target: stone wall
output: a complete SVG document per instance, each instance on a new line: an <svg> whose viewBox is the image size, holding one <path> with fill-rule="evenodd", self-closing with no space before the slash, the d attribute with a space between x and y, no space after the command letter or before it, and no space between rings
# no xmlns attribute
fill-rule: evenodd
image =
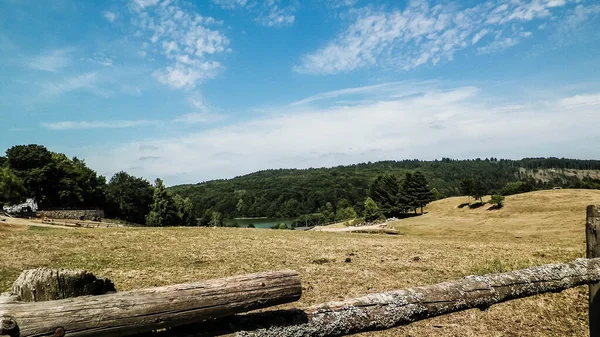
<svg viewBox="0 0 600 337"><path fill-rule="evenodd" d="M37 212L37 216L43 218L45 217L53 219L64 219L81 220L83 216L83 220L91 220L94 218L104 218L105 215L103 210L54 210L50 211L41 211Z"/></svg>

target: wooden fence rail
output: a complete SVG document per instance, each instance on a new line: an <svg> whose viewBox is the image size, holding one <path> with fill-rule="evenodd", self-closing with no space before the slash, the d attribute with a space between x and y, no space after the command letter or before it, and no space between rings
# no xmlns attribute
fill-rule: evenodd
<svg viewBox="0 0 600 337"><path fill-rule="evenodd" d="M294 271L280 271L246 275L208 281L95 296L86 296L46 302L12 302L0 304L0 335L5 335L22 337L63 336L83 337L92 336L128 336L166 327L188 324L299 300L302 291L299 275Z"/></svg>
<svg viewBox="0 0 600 337"><path fill-rule="evenodd" d="M459 280L427 286L367 295L359 298L321 304L303 309L280 310L238 315L256 309L298 300L301 294L301 286L298 274L293 271L270 272L195 283L97 296L80 297L57 301L25 303L0 298L0 334L13 337L72 336L128 336L191 337L230 334L241 337L286 336L314 336L318 337L341 336L360 332L383 330L429 318L474 308L486 309L495 304L534 295L561 291L581 285L589 285L590 337L600 337L600 206L590 206L587 211L586 233L587 243L587 259L579 259L569 263L544 265L505 273L480 276L469 276Z"/></svg>
<svg viewBox="0 0 600 337"><path fill-rule="evenodd" d="M515 299L546 293L560 292L566 289L600 281L600 258L594 259L581 259L565 264L552 264L504 273L481 276L470 276L460 280L428 286L369 295L340 302L331 302L300 310L289 310L234 316L170 331L163 336L171 337L191 337L230 334L237 336L317 336L321 337L340 336L368 331L383 330L429 318L474 308L485 309L495 304Z"/></svg>

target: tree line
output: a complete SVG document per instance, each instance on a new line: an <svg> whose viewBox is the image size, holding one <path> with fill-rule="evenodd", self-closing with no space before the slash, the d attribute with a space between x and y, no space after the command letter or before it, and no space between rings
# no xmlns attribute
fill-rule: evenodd
<svg viewBox="0 0 600 337"><path fill-rule="evenodd" d="M211 214L216 211L225 218L250 217L293 218L303 216L299 221L306 223L323 221L318 214L328 214L326 221L334 221L343 217L335 215L349 203L358 214L363 213L371 184L377 177L389 173L402 178L407 173L418 171L427 179L435 199L463 195L463 179L474 178L479 194L502 190L512 183L520 185L513 188L521 191L543 189L550 189L554 187L573 188L600 188L600 181L589 178L581 178L556 173L555 178L547 182L536 180L519 170L525 166L530 170L551 168L588 169L600 169L600 161L547 158L509 160L493 158L466 160L444 158L440 160L428 161L413 160L376 162L326 168L265 170L227 180L214 180L192 185L179 185L168 189L191 199L198 214Z"/></svg>
<svg viewBox="0 0 600 337"><path fill-rule="evenodd" d="M84 161L77 158L69 158L64 154L53 152L41 145L19 145L7 149L5 157L0 157L0 206L6 204L17 204L32 196L43 209L62 208L103 208L107 217L118 219L137 224L153 226L197 225L193 204L190 199L168 192L161 179L157 179L153 185L145 179L136 177L123 172L117 173L107 182L105 177L98 174L87 166Z"/></svg>
<svg viewBox="0 0 600 337"><path fill-rule="evenodd" d="M88 167L84 161L51 151L40 145L21 145L8 148L5 156L0 158L0 204L20 203L27 197L34 197L42 208L104 208L106 216L144 225L185 225L222 226L224 219L243 217L275 217L298 218L298 224L324 223L341 221L366 216L368 210L373 212L367 217L382 216L397 216L421 210L424 200L464 195L464 179L470 179L477 196L496 192L506 195L556 187L589 188L600 188L600 180L558 174L549 181L538 181L520 171L525 167L531 170L552 168L581 169L600 169L600 161L550 158L534 158L519 160L509 160L494 158L463 160L447 158L431 161L412 160L372 162L327 168L265 170L227 180L215 180L192 185L183 185L166 188L160 178L152 184L145 179L133 176L125 172L119 172L108 180Z"/></svg>

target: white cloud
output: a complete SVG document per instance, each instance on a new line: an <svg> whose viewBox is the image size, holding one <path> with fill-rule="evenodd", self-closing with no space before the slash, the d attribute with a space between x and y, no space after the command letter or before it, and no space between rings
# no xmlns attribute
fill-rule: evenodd
<svg viewBox="0 0 600 337"><path fill-rule="evenodd" d="M221 63L214 58L217 54L231 51L228 47L229 41L225 35L212 27L223 24L211 17L205 17L197 13L193 9L180 5L178 1L166 1L161 2L145 0L135 0L134 7L138 18L135 22L151 43L147 48L166 59L168 65L155 71L153 75L159 82L176 89L192 89L205 80L215 77L222 67ZM140 55L145 57L148 51L142 51Z"/></svg>
<svg viewBox="0 0 600 337"><path fill-rule="evenodd" d="M207 124L217 122L223 120L224 116L216 114L206 113L192 113L179 116L173 121L175 122L189 124Z"/></svg>
<svg viewBox="0 0 600 337"><path fill-rule="evenodd" d="M50 130L80 130L93 129L110 128L108 129L127 128L145 126L158 123L156 121L140 120L117 120L115 121L71 121L53 122L41 123L42 126Z"/></svg>
<svg viewBox="0 0 600 337"><path fill-rule="evenodd" d="M262 0L258 1L254 0L213 0L213 2L225 9L234 10L246 10L252 15L256 16L255 20L258 24L269 27L281 27L294 25L295 17L293 14L297 9L295 5L281 5L282 0Z"/></svg>
<svg viewBox="0 0 600 337"><path fill-rule="evenodd" d="M103 11L102 14L105 19L111 23L114 23L117 18L117 14L113 12L109 11Z"/></svg>
<svg viewBox="0 0 600 337"><path fill-rule="evenodd" d="M289 26L293 25L295 20L295 16L290 13L294 11L292 11L288 8L280 8L274 4L266 14L262 15L255 20L260 24L269 27L276 27Z"/></svg>
<svg viewBox="0 0 600 337"><path fill-rule="evenodd" d="M248 0L213 0L213 3L222 7L226 9L234 9L247 6Z"/></svg>
<svg viewBox="0 0 600 337"><path fill-rule="evenodd" d="M376 98L385 95L386 99L390 97L390 93L393 93L392 98L396 98L409 96L413 94L422 92L433 87L437 83L434 81L424 81L420 82L408 81L402 81L400 82L390 82L367 86L343 89L321 93L291 103L290 106L301 105L316 102L329 100L345 96L358 96L362 97L367 96Z"/></svg>
<svg viewBox="0 0 600 337"><path fill-rule="evenodd" d="M596 107L600 106L600 94L596 94L594 95L577 95L570 97L564 98L559 101L560 106L567 108L574 107L583 107L583 106L587 107L596 106Z"/></svg>
<svg viewBox="0 0 600 337"><path fill-rule="evenodd" d="M134 4L136 9L142 10L148 7L156 6L159 2L159 0L133 0L133 4Z"/></svg>
<svg viewBox="0 0 600 337"><path fill-rule="evenodd" d="M50 72L58 72L59 70L68 66L70 62L70 54L74 50L70 48L64 48L62 49L57 49L37 56L31 57L26 59L25 65L30 68Z"/></svg>
<svg viewBox="0 0 600 337"><path fill-rule="evenodd" d="M488 97L481 89L473 87L458 87L443 89L429 88L410 96L404 95L403 90L385 91L390 86L380 85L385 98L354 105L336 105L320 108L302 105L279 107L280 114L266 116L259 119L161 139L152 138L123 145L107 153L92 157L87 160L102 172L112 172L133 167L140 168L135 173L151 178L156 176L165 177L169 183L189 183L216 178L226 178L262 169L286 167L319 167L370 161L408 158L473 157L484 156L513 157L539 155L581 155L568 144L598 138L596 127L600 121L600 116L597 112L598 95L582 96L528 103L505 100L503 104L498 104L498 98ZM359 88L322 95L319 97L353 95ZM137 159L139 155L162 159L140 165ZM586 156L599 156L600 152L591 145L585 151L594 150ZM373 93L377 90L371 87L363 90Z"/></svg>
<svg viewBox="0 0 600 337"><path fill-rule="evenodd" d="M326 5L329 8L335 9L354 6L358 1L359 0L322 0Z"/></svg>
<svg viewBox="0 0 600 337"><path fill-rule="evenodd" d="M355 11L356 17L350 26L323 47L302 57L300 63L292 68L297 72L312 74L334 74L372 66L409 70L425 64L436 64L443 60L453 60L455 53L475 44L479 45L479 53L491 52L516 45L524 38L533 34L524 30L524 25L533 20L550 20L553 9L564 7L567 1L561 0L540 0L529 2L517 0L490 0L469 8L461 8L461 3L452 3L432 4L427 0L411 0L404 10L397 9L388 11L380 8L370 7Z"/></svg>
<svg viewBox="0 0 600 337"><path fill-rule="evenodd" d="M98 88L96 85L98 81L98 77L96 72L87 72L79 75L68 77L56 82L47 83L43 84L41 94L44 96L58 96L69 92L81 90L87 90L92 92L101 96L108 96L103 90Z"/></svg>

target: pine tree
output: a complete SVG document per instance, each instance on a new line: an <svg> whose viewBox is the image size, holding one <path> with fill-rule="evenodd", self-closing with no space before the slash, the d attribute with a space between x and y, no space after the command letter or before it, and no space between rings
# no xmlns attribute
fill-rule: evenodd
<svg viewBox="0 0 600 337"><path fill-rule="evenodd" d="M398 215L405 212L407 207L406 199L399 180L395 175L388 173L377 176L370 186L369 195L377 204L380 207L381 211L384 215L389 217Z"/></svg>
<svg viewBox="0 0 600 337"><path fill-rule="evenodd" d="M425 176L420 172L418 171L413 174L413 194L414 192L413 206L421 208L421 214L423 214L423 208L428 204L434 200L434 195L432 191L429 186L428 182Z"/></svg>

